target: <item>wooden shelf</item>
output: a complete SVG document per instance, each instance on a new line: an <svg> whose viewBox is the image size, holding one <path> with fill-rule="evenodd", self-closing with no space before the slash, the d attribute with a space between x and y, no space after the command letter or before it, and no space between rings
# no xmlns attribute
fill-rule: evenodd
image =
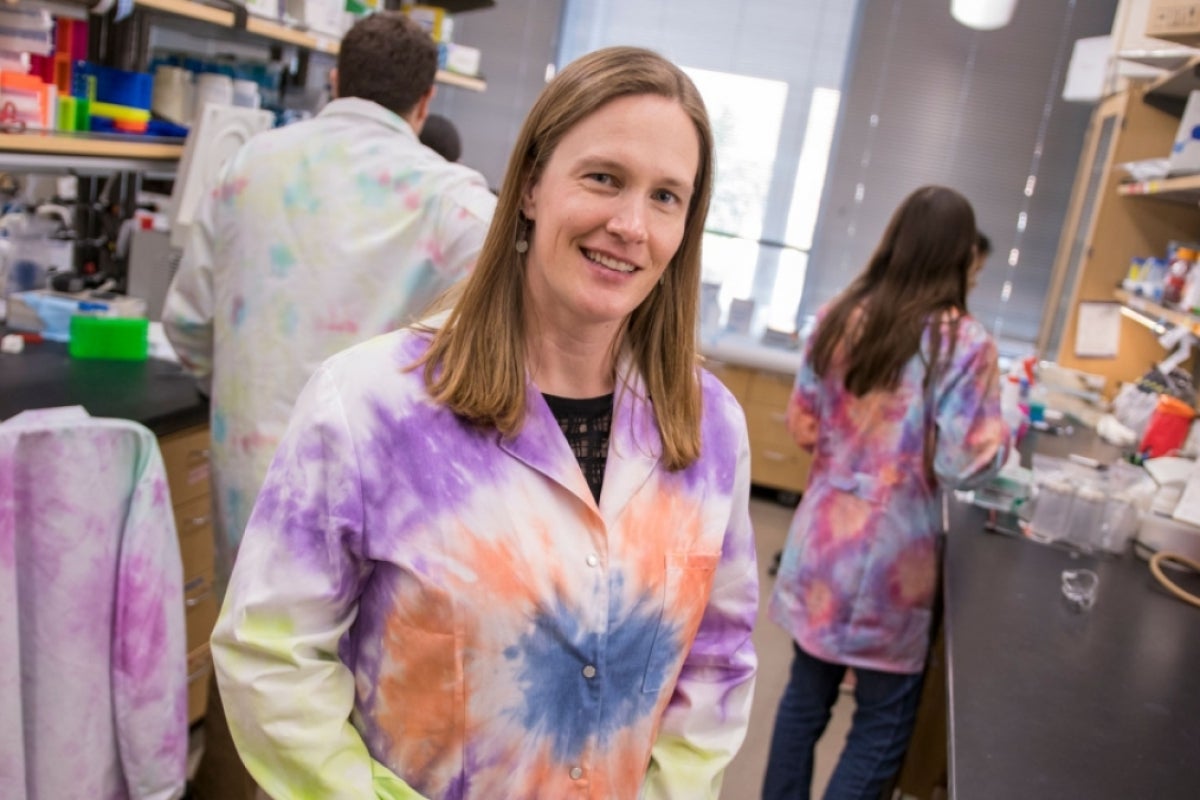
<svg viewBox="0 0 1200 800"><path fill-rule="evenodd" d="M436 77L437 82L474 91L482 92L486 90L487 86L486 81L481 78L464 75L444 70L438 70Z"/></svg>
<svg viewBox="0 0 1200 800"><path fill-rule="evenodd" d="M1161 323L1173 326L1186 328L1195 336L1200 334L1200 317L1178 310L1169 308L1121 289L1117 289L1114 294L1118 302L1127 307L1151 318Z"/></svg>
<svg viewBox="0 0 1200 800"><path fill-rule="evenodd" d="M1200 56L1193 56L1182 66L1154 81L1147 87L1144 97L1145 102L1164 111L1181 116L1191 90L1200 89Z"/></svg>
<svg viewBox="0 0 1200 800"><path fill-rule="evenodd" d="M224 27L232 27L234 20L234 15L232 11L222 9L187 0L135 0L135 6L140 9L159 11L164 13L196 20Z"/></svg>
<svg viewBox="0 0 1200 800"><path fill-rule="evenodd" d="M158 141L143 142L134 139L96 138L77 135L51 134L33 132L20 134L6 133L0 134L0 151L18 153L137 159L142 160L177 160L182 154L183 144Z"/></svg>
<svg viewBox="0 0 1200 800"><path fill-rule="evenodd" d="M1192 205L1200 205L1200 175L1188 175L1149 181L1121 183L1118 188L1118 193L1123 196L1144 196Z"/></svg>
<svg viewBox="0 0 1200 800"><path fill-rule="evenodd" d="M148 139L144 137L90 136L83 134L58 134L39 132L0 134L0 169L13 172L34 172L48 174L100 174L122 171L173 174L183 151L182 140Z"/></svg>
<svg viewBox="0 0 1200 800"><path fill-rule="evenodd" d="M281 22L249 15L246 22L246 31L251 34L275 41L333 55L337 54L341 46L338 37L290 27ZM230 11L206 5L190 0L134 0L136 7L145 10L158 12L226 28L234 28L234 14ZM486 90L486 82L481 78L466 76L439 69L436 79L439 83L481 92Z"/></svg>

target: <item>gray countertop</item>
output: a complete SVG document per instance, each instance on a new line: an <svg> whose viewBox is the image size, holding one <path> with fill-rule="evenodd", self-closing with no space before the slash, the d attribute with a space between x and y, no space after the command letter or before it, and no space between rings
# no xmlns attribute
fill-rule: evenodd
<svg viewBox="0 0 1200 800"><path fill-rule="evenodd" d="M176 364L152 359L143 362L104 360L79 360L69 357L66 344L43 342L27 345L22 354L0 354L0 421L25 410L70 405L82 405L92 416L130 419L141 423L160 436L205 423L208 419L208 402L196 389L195 380Z"/></svg>
<svg viewBox="0 0 1200 800"><path fill-rule="evenodd" d="M1017 537L984 532L984 511L957 502L951 506L945 565L945 626L948 678L951 797L961 800L1030 798L1200 798L1200 610L1170 596L1153 578L1145 561L1129 553L1120 558L1077 555ZM1096 570L1100 580L1095 606L1086 612L1071 611L1060 593L1061 571L1082 566ZM1089 433L1074 440L1044 436L1037 449L1105 455ZM1198 581L1180 579L1194 591Z"/></svg>

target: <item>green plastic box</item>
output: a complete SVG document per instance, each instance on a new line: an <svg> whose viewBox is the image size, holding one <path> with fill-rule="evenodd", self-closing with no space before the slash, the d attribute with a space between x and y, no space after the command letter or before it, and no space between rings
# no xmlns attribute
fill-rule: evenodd
<svg viewBox="0 0 1200 800"><path fill-rule="evenodd" d="M147 359L149 350L148 333L149 324L146 318L93 316L88 315L76 315L71 317L70 326L69 353L72 358L83 359L101 359L143 361Z"/></svg>

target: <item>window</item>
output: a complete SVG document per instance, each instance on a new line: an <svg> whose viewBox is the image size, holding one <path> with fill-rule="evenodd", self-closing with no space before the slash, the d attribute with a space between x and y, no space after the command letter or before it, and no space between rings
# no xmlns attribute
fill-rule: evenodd
<svg viewBox="0 0 1200 800"><path fill-rule="evenodd" d="M729 311L735 300L754 302L747 335L757 339L770 329L786 334L793 333L824 188L826 170L839 111L843 76L858 12L859 0L748 0L735 4L713 0L565 0L558 62L560 67L588 52L608 45L627 44L652 48L683 67L704 97L712 121L716 150L714 194L706 227L703 270L707 298L716 297L717 314L705 313L705 336L716 336L730 321Z"/></svg>

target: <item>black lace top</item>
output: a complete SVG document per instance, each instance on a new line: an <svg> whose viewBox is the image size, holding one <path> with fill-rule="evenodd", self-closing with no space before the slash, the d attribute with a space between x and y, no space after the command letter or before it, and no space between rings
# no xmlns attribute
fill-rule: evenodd
<svg viewBox="0 0 1200 800"><path fill-rule="evenodd" d="M595 500L599 503L606 463L614 397L612 393L599 397L578 399L542 394L563 431L585 477Z"/></svg>

